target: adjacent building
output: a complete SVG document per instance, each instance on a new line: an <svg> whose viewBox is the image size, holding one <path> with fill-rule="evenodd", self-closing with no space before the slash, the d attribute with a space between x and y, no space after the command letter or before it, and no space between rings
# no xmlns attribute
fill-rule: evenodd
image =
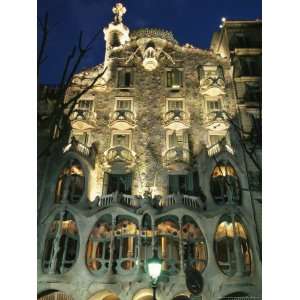
<svg viewBox="0 0 300 300"><path fill-rule="evenodd" d="M179 45L172 33L161 29L145 28L131 31L122 20L126 10L121 3L112 8L116 18L103 30L106 47L104 63L82 71L74 76L65 96L65 102L86 89L71 112L68 107L65 112L70 114L71 134L60 138L50 154L39 163L38 196L38 300L152 300L151 281L147 271L147 261L156 249L162 261L162 272L157 289L157 300L204 299L261 299L261 21L224 21L219 32L214 33L210 50L199 49L189 44ZM201 294L192 297L186 285L186 271L191 268L202 274L203 286ZM41 142L47 130L40 112L39 137ZM38 106L46 114L51 102L45 95L45 103ZM103 75L94 81L104 71Z"/></svg>

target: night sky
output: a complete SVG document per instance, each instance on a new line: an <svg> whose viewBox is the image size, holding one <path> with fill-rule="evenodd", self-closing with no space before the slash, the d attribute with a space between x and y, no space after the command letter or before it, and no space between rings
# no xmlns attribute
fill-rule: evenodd
<svg viewBox="0 0 300 300"><path fill-rule="evenodd" d="M130 30L145 27L153 27L172 31L175 38L181 45L188 43L200 48L209 49L212 33L218 30L223 16L229 20L250 19L261 19L262 15L261 0L139 0L128 0L124 1L110 0L38 0L38 16L43 17L48 10L50 28L55 25L50 33L46 51L47 58L41 68L40 83L54 84L59 82L67 55L78 40L79 32L83 31L85 41L89 41L100 28L101 32L91 51L86 56L79 69L86 68L103 62L105 45L102 29L113 20L112 8L117 2L121 2L128 8L123 20ZM38 46L40 35L38 29Z"/></svg>

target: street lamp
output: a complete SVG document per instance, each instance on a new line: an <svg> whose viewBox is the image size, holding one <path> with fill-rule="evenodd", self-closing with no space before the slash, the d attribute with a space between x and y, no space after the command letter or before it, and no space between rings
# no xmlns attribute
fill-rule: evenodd
<svg viewBox="0 0 300 300"><path fill-rule="evenodd" d="M160 275L162 267L162 263L160 258L158 257L157 250L154 250L154 253L152 258L148 259L147 263L148 267L148 272L150 276L152 281L153 295L153 300L156 300L156 291L158 279Z"/></svg>

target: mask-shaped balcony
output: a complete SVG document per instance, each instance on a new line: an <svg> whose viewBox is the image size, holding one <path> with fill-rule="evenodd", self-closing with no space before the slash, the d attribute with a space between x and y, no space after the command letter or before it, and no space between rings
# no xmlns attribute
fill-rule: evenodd
<svg viewBox="0 0 300 300"><path fill-rule="evenodd" d="M113 129L120 130L126 130L131 129L135 127L135 117L134 113L130 110L117 110L112 113L109 126Z"/></svg>
<svg viewBox="0 0 300 300"><path fill-rule="evenodd" d="M190 153L188 149L180 147L172 147L165 152L164 157L164 165L170 170L175 170L173 171L186 169L189 167L190 159Z"/></svg>
<svg viewBox="0 0 300 300"><path fill-rule="evenodd" d="M71 125L73 129L84 130L95 128L96 123L96 119L97 115L96 112L79 110L77 110L72 114L71 119Z"/></svg>
<svg viewBox="0 0 300 300"><path fill-rule="evenodd" d="M221 77L213 76L212 77L204 78L200 80L200 93L204 95L212 96L213 97L226 94L225 93L225 84L224 80Z"/></svg>
<svg viewBox="0 0 300 300"><path fill-rule="evenodd" d="M169 111L165 113L164 120L164 127L167 129L173 130L177 130L188 129L190 126L190 121L188 113L182 110L176 109L178 110L169 110Z"/></svg>
<svg viewBox="0 0 300 300"><path fill-rule="evenodd" d="M94 167L95 164L96 150L94 146L94 144L90 147L87 146L79 142L74 138L72 138L71 142L63 148L63 152L64 154L70 152L75 152L83 157Z"/></svg>
<svg viewBox="0 0 300 300"><path fill-rule="evenodd" d="M233 155L234 153L234 151L232 147L227 143L226 144L226 139L224 139L213 145L208 148L207 147L207 152L209 157L216 155L222 152L227 152Z"/></svg>
<svg viewBox="0 0 300 300"><path fill-rule="evenodd" d="M135 152L123 146L114 146L104 152L106 162L105 163L105 167L111 169L117 170L118 169L123 169L132 168L135 164Z"/></svg>

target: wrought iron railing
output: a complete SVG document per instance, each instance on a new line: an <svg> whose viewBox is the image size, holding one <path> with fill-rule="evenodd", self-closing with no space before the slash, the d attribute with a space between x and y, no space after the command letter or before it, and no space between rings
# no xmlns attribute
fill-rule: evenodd
<svg viewBox="0 0 300 300"><path fill-rule="evenodd" d="M136 124L135 123L135 117L134 113L130 110L117 110L113 112L111 118L111 124L118 121L124 121L132 125Z"/></svg>
<svg viewBox="0 0 300 300"><path fill-rule="evenodd" d="M165 125L168 125L173 122L181 122L187 125L189 124L189 117L188 113L182 110L176 109L178 110L169 110L169 111L165 113L164 119Z"/></svg>

